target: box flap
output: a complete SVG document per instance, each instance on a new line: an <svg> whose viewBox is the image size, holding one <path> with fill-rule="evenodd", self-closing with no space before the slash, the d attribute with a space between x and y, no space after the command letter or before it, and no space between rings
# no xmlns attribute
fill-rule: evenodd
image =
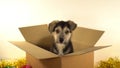
<svg viewBox="0 0 120 68"><path fill-rule="evenodd" d="M34 26L24 27L20 28L20 30L26 41L27 41L41 47L46 49L49 50L49 49L52 45L53 43L53 39L51 35L48 30L48 26L46 25L36 25L38 26ZM104 32L104 31L97 30L93 29L90 29L82 27L78 27L73 31L72 40L73 41L77 42L78 45L77 45L73 43L73 46L75 50L76 51L86 48L93 47L95 44L99 39Z"/></svg>
<svg viewBox="0 0 120 68"><path fill-rule="evenodd" d="M50 52L42 48L35 46L35 45L25 41L19 41L17 42L11 41L11 43L24 50L25 51L38 59L44 59L53 58L57 57L57 55Z"/></svg>
<svg viewBox="0 0 120 68"><path fill-rule="evenodd" d="M59 56L44 49L36 46L35 45L25 41L11 41L9 42L15 45L28 53L33 56L37 58L38 59L47 59L59 57ZM69 56L80 55L88 53L94 51L104 48L108 47L110 46L96 46L94 47L86 48L73 53L65 55L62 57L67 56Z"/></svg>
<svg viewBox="0 0 120 68"><path fill-rule="evenodd" d="M100 38L104 32L104 31L92 29L81 27L77 27L77 30L76 28L74 32L73 33L72 40L74 47L75 52L76 51L80 50L91 47L95 47L94 46L96 43Z"/></svg>
<svg viewBox="0 0 120 68"><path fill-rule="evenodd" d="M26 41L31 42L29 43L35 44L35 45L45 49L50 50L49 48L51 47L53 43L53 39L51 35L48 31L47 25L39 25L35 26L23 27L19 28L22 34Z"/></svg>
<svg viewBox="0 0 120 68"><path fill-rule="evenodd" d="M35 26L23 27L19 28L26 41L20 42L11 42L20 48L24 50L28 53L39 59L45 59L58 57L58 56L48 51L47 51L48 49L49 51L53 43L53 38L49 32L48 30L48 26L46 25L39 25ZM94 51L102 48L109 47L107 46L98 46L94 47L94 46L104 32L104 31L97 30L93 29L90 29L82 27L77 27L73 32L72 39L71 37L74 49L75 52L64 56L75 55L79 55ZM42 48L46 48L44 49ZM45 49L46 49L47 49L46 51ZM40 47L37 47L38 46Z"/></svg>
<svg viewBox="0 0 120 68"><path fill-rule="evenodd" d="M76 55L80 55L91 52L98 50L103 48L110 47L110 45L108 46L98 46L87 48L84 49L70 54L64 55L65 56L70 56L73 55L71 56Z"/></svg>

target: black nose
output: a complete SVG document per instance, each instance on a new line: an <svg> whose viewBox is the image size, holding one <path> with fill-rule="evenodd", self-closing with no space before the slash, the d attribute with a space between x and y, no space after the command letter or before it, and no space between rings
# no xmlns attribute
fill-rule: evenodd
<svg viewBox="0 0 120 68"><path fill-rule="evenodd" d="M65 40L63 38L60 38L60 43L61 43Z"/></svg>

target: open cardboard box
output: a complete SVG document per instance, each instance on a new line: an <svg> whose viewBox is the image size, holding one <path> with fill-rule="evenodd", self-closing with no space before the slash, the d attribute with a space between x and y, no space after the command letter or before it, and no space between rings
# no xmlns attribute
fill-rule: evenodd
<svg viewBox="0 0 120 68"><path fill-rule="evenodd" d="M73 32L72 38L71 39L73 44L74 52L75 53L68 54L61 57L60 57L57 55L49 51L49 49L52 45L53 41L53 39L51 35L48 30L48 26L46 25L36 25L38 26L34 26L24 27L20 28L20 30L26 41L12 41L11 43L24 50L25 52L26 50L26 54L27 64L29 64L33 67L31 68L94 68L94 51L100 49L107 47L109 46L94 46L95 44L99 39L104 32L105 31L102 31L91 29L81 27L77 27Z"/></svg>

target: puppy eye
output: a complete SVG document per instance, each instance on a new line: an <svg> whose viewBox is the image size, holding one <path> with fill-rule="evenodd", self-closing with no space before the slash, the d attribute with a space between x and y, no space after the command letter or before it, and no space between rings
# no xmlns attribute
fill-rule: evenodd
<svg viewBox="0 0 120 68"><path fill-rule="evenodd" d="M66 32L65 30L65 34L68 34L69 33L68 29Z"/></svg>
<svg viewBox="0 0 120 68"><path fill-rule="evenodd" d="M59 33L61 31L57 29L56 32L57 33Z"/></svg>

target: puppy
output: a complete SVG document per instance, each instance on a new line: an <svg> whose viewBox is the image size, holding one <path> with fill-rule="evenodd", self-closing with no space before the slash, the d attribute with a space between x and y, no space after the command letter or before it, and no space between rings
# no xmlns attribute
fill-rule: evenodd
<svg viewBox="0 0 120 68"><path fill-rule="evenodd" d="M54 43L51 49L52 52L61 56L62 55L68 54L73 52L73 48L71 40L72 32L77 26L74 22L69 20L70 21L54 21L50 23L48 29L49 31L52 35L54 39Z"/></svg>

